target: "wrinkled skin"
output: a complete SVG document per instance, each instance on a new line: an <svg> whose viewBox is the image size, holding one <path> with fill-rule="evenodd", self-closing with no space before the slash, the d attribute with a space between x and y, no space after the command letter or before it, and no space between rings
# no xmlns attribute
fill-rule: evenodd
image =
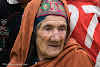
<svg viewBox="0 0 100 67"><path fill-rule="evenodd" d="M66 36L66 26L67 26L65 18L60 16L55 16L51 15L53 16L47 16L44 20L40 22L40 26L37 30L37 37L36 41L37 45L37 51L39 59L42 60L49 58L55 57L59 55L59 54L63 49Z"/></svg>

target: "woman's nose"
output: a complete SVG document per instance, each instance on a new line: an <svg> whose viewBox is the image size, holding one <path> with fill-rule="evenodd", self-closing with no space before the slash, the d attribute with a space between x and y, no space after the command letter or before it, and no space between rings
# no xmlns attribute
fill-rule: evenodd
<svg viewBox="0 0 100 67"><path fill-rule="evenodd" d="M58 30L54 30L51 35L51 40L57 40L55 41L60 40L60 34Z"/></svg>

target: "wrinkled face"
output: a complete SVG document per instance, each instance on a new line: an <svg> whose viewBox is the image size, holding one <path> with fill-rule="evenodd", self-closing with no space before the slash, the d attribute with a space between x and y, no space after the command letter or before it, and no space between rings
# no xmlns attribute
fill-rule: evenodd
<svg viewBox="0 0 100 67"><path fill-rule="evenodd" d="M36 42L37 46L36 44L37 48L38 56L40 59L41 60L48 58L56 57L63 49L64 48L64 44L66 36L66 26L67 26L65 18L60 16L47 16L44 20L40 22L40 26L37 30L37 35Z"/></svg>

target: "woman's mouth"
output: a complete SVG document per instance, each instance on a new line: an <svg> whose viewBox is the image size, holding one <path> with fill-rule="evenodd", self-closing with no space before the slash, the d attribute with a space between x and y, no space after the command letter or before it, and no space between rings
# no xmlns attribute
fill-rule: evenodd
<svg viewBox="0 0 100 67"><path fill-rule="evenodd" d="M61 42L59 41L49 41L48 43L48 47L56 49L59 49L61 46Z"/></svg>
<svg viewBox="0 0 100 67"><path fill-rule="evenodd" d="M56 47L60 47L60 45L52 44L47 46Z"/></svg>
<svg viewBox="0 0 100 67"><path fill-rule="evenodd" d="M60 47L61 46L59 42L51 42L47 44L49 45L47 46L56 47Z"/></svg>

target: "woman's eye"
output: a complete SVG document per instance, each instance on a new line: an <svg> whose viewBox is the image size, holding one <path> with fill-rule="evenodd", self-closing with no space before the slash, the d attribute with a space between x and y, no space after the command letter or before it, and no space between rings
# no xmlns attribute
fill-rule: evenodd
<svg viewBox="0 0 100 67"><path fill-rule="evenodd" d="M65 27L60 27L59 30L61 31L65 31L66 30Z"/></svg>
<svg viewBox="0 0 100 67"><path fill-rule="evenodd" d="M50 27L47 27L44 29L48 31L51 30L53 29Z"/></svg>

